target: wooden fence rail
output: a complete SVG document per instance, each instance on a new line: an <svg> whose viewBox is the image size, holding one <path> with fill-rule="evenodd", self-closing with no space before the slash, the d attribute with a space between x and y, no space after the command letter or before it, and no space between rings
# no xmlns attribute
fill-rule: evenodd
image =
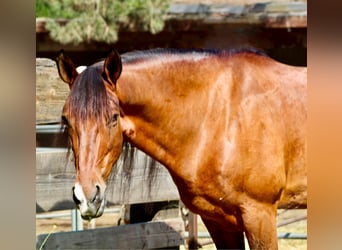
<svg viewBox="0 0 342 250"><path fill-rule="evenodd" d="M169 220L127 225L115 227L103 228L72 232L65 232L48 235L44 234L37 237L36 247L44 249L151 249L176 247L184 243L182 229L184 226L181 219L171 219ZM48 239L45 243L44 241L48 236Z"/></svg>
<svg viewBox="0 0 342 250"><path fill-rule="evenodd" d="M71 209L75 207L74 203L72 199L72 194L71 190L74 183L75 173L72 156L67 158L67 149L57 148L36 148L36 200L37 212L43 212L67 209ZM179 200L179 195L176 187L171 177L165 168L157 163L157 172L150 190L147 173L144 167L147 156L138 150L137 156L132 173L132 178L130 183L122 182L123 176L122 169L118 169L117 177L108 184L107 203L111 205L130 204L165 201L169 200ZM125 197L122 195L125 189Z"/></svg>

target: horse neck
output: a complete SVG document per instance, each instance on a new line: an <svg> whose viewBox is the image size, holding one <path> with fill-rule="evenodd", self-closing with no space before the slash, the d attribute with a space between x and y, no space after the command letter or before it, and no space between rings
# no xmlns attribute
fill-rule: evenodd
<svg viewBox="0 0 342 250"><path fill-rule="evenodd" d="M128 141L158 161L172 169L179 166L186 151L184 140L190 140L199 130L200 123L191 121L191 117L194 117L194 110L200 113L206 104L200 99L205 99L205 92L203 89L203 76L201 79L194 79L194 75L184 69L184 64L182 70L178 67L162 64L155 63L146 67L134 65L124 65L122 74L117 84L117 93L120 101L120 105L125 115L123 120L124 126L124 132ZM191 84L192 88L186 88L187 84Z"/></svg>

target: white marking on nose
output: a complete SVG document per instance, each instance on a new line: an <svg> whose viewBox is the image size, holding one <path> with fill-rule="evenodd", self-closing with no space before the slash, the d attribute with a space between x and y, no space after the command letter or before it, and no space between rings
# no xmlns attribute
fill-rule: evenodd
<svg viewBox="0 0 342 250"><path fill-rule="evenodd" d="M86 197L85 196L82 188L80 184L78 183L76 183L75 186L74 190L74 194L78 200L82 203L84 201L86 201Z"/></svg>
<svg viewBox="0 0 342 250"><path fill-rule="evenodd" d="M105 207L105 197L102 198L100 202L100 200L93 202L88 201L83 191L82 187L79 183L75 183L74 190L74 195L78 200L79 202L78 207L81 213L83 219L88 219L98 217L102 215Z"/></svg>

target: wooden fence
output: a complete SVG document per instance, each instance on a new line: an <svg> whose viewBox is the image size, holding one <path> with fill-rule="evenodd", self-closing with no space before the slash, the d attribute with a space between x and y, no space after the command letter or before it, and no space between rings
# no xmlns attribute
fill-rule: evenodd
<svg viewBox="0 0 342 250"><path fill-rule="evenodd" d="M67 209L71 209L75 207L72 197L72 193L71 189L74 183L75 173L72 156L67 157L67 149L59 148L36 148L36 200L37 212L43 212ZM124 179L121 167L115 179L111 180L108 186L107 200L107 204L111 205L132 204L170 200L179 200L179 195L176 187L165 167L157 163L156 170L156 174L151 187L149 186L148 175L144 168L147 156L140 151L137 151L137 155L132 172L132 178L129 184L121 181ZM130 190L124 195L123 190ZM120 157L118 166L120 166Z"/></svg>
<svg viewBox="0 0 342 250"><path fill-rule="evenodd" d="M182 219L179 215L171 219L113 227L103 228L72 232L55 233L50 235L46 234L38 235L36 245L38 250L43 244L43 249L106 249L110 248L123 249L164 248L177 247L184 243L184 231L185 227ZM37 213L76 208L72 199L71 187L73 186L75 174L72 157L67 157L67 150L62 148L37 148L36 153L36 201ZM113 205L147 203L163 201L179 200L178 192L169 174L165 168L157 164L157 172L152 186L149 186L147 173L144 168L147 156L138 150L132 174L132 178L130 183L121 182L122 176L122 172L119 168L117 178L110 183L107 195L107 204ZM119 190L126 190L124 197Z"/></svg>
<svg viewBox="0 0 342 250"><path fill-rule="evenodd" d="M176 247L184 242L180 229L184 226L180 220L165 220L163 221L126 225L122 226L89 230L74 232L64 232L50 235L48 239L44 245L43 249L152 249ZM39 235L37 241L37 248L42 245L47 235Z"/></svg>

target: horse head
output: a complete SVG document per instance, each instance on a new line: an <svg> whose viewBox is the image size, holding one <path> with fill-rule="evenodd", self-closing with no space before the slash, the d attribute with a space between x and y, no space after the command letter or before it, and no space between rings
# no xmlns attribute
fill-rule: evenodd
<svg viewBox="0 0 342 250"><path fill-rule="evenodd" d="M76 204L79 208L83 219L89 219L101 216L104 210L105 204L105 198L107 182L113 166L118 159L122 151L123 143L123 139L122 130L120 122L120 111L119 102L115 92L115 84L121 73L122 66L119 54L115 51L111 52L104 62L99 62L88 67L79 73L71 59L67 56L62 51L56 59L59 74L62 80L68 84L70 88L70 93L64 105L62 115L62 121L67 127L71 148L73 152L75 160L76 177L73 189L73 198Z"/></svg>

